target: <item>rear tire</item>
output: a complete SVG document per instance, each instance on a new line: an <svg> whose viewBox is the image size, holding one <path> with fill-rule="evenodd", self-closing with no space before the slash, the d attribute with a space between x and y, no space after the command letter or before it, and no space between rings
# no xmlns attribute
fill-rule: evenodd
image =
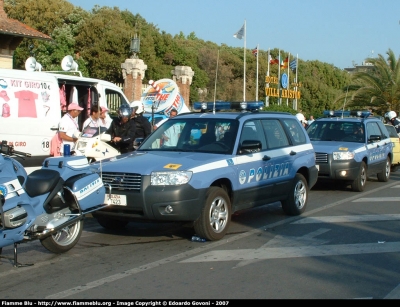
<svg viewBox="0 0 400 307"><path fill-rule="evenodd" d="M97 217L97 215L95 218L102 227L109 230L121 230L125 228L125 226L130 222L126 221L120 220L102 216Z"/></svg>
<svg viewBox="0 0 400 307"><path fill-rule="evenodd" d="M224 237L227 232L228 228L230 224L231 216L231 205L229 197L226 191L219 187L211 186L207 192L206 200L199 219L194 222L194 229L197 235L210 241L219 240Z"/></svg>
<svg viewBox="0 0 400 307"><path fill-rule="evenodd" d="M41 244L48 250L54 253L60 254L66 252L76 245L80 238L82 233L84 223L82 219L73 224L63 228L54 234L45 238L45 239L40 240Z"/></svg>
<svg viewBox="0 0 400 307"><path fill-rule="evenodd" d="M292 215L292 216L301 214L305 211L308 199L309 189L308 184L305 178L301 173L297 173L292 182L291 188L290 188L288 196L285 200L281 201L283 211L288 215Z"/></svg>
<svg viewBox="0 0 400 307"><path fill-rule="evenodd" d="M387 182L389 180L391 169L391 162L389 157L387 157L385 165L382 171L382 172L377 174L378 181L383 182Z"/></svg>
<svg viewBox="0 0 400 307"><path fill-rule="evenodd" d="M365 163L366 162L361 162L361 163L358 175L356 179L351 183L351 187L353 191L358 192L363 192L367 181L367 167Z"/></svg>

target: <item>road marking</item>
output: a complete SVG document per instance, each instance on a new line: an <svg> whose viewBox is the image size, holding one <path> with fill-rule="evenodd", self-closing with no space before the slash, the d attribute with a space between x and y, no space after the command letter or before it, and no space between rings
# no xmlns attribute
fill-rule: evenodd
<svg viewBox="0 0 400 307"><path fill-rule="evenodd" d="M361 198L351 201L354 202L398 202L400 201L400 197L382 197L376 198L372 197L370 198Z"/></svg>
<svg viewBox="0 0 400 307"><path fill-rule="evenodd" d="M322 223L336 223L359 222L377 221L396 220L400 220L400 214L384 214L380 215L370 215L348 216L336 216L314 217L308 217L294 222L291 224L299 224Z"/></svg>
<svg viewBox="0 0 400 307"><path fill-rule="evenodd" d="M286 224L292 223L319 212L356 199L359 197L359 193L355 195L317 208L309 211L307 211L300 216L296 216L288 217L280 221L262 226L262 227L224 239L214 242L202 243L201 247L195 248L193 250L182 253L141 266L91 282L87 283L84 285L79 285L73 288L47 296L45 299L56 299L63 298L83 292L126 277L151 269L155 268L164 264L169 264L173 261L177 261L183 258L193 255L201 253L207 250L213 249L219 246L246 238L255 234L262 233L266 230L269 229ZM389 188L395 185L398 185L398 181L393 183L383 185L378 188L365 192L363 192L363 196L374 194L378 191Z"/></svg>
<svg viewBox="0 0 400 307"><path fill-rule="evenodd" d="M292 258L307 257L330 256L343 255L362 254L385 253L400 252L400 242L387 242L385 243L374 243L352 244L327 245L321 246L280 247L276 248L246 249L224 250L217 250L206 253L190 258L181 261L181 263L204 262L231 261L236 261L251 260L255 259L260 260L273 259Z"/></svg>

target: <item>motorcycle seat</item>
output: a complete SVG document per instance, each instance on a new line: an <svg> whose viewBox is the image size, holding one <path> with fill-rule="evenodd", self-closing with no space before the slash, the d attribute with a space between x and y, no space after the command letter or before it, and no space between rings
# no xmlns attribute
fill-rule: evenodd
<svg viewBox="0 0 400 307"><path fill-rule="evenodd" d="M60 177L60 173L54 170L48 169L38 169L29 174L26 181L25 186L25 190L30 197L33 197L44 194L54 189L59 181Z"/></svg>

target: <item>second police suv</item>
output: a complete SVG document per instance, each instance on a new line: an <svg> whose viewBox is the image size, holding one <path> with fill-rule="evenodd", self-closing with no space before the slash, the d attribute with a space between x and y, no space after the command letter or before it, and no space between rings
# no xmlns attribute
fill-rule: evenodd
<svg viewBox="0 0 400 307"><path fill-rule="evenodd" d="M195 108L202 108L202 112L186 113L169 119L149 136L136 151L102 161L102 176L105 186L110 188L105 199L113 204L105 210L96 211L93 215L103 227L110 229L122 228L129 222L134 220L167 222L172 221L192 222L197 235L208 240L219 240L226 234L231 220L231 215L236 211L280 201L284 212L289 215L300 215L305 211L310 190L317 181L318 172L315 163L315 152L307 134L294 115L282 112L259 112L263 102L232 103L224 102L195 104ZM241 112L215 112L216 110L239 108Z"/></svg>
<svg viewBox="0 0 400 307"><path fill-rule="evenodd" d="M378 181L385 182L389 179L393 157L392 148L392 143L390 139L389 134L382 121L377 117L371 116L371 113L367 111L324 111L324 117L316 120L306 129L316 152L316 163L319 170L319 179L325 179L343 183L346 185L351 185L352 190L360 192L364 190L368 177L373 175L377 176Z"/></svg>

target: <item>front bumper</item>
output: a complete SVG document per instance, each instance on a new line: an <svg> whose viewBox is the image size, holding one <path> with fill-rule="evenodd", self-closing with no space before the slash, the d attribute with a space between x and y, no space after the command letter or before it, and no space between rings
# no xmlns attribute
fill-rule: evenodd
<svg viewBox="0 0 400 307"><path fill-rule="evenodd" d="M187 184L179 186L150 186L150 176L143 176L140 191L132 191L112 189L112 194L126 195L127 199L127 206L117 206L111 205L104 209L94 212L92 216L107 216L130 221L138 220L159 221L195 221L200 215L205 199L206 189L194 189L191 185Z"/></svg>
<svg viewBox="0 0 400 307"><path fill-rule="evenodd" d="M334 160L330 157L327 163L319 163L318 166L319 167L318 178L322 178L336 180L344 180L344 181L356 179L359 173L361 163L354 160L350 160L340 161Z"/></svg>

